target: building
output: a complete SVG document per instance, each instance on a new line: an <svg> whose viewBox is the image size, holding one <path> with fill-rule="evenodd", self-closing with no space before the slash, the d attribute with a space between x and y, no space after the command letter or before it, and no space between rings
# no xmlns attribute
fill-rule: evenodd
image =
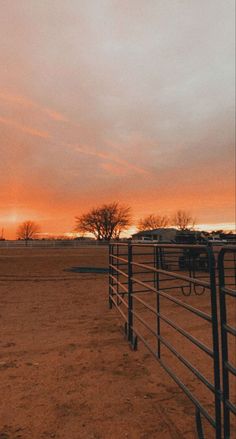
<svg viewBox="0 0 236 439"><path fill-rule="evenodd" d="M236 233L229 232L231 233L220 233L220 239L224 240L229 244L235 245L236 243Z"/></svg>
<svg viewBox="0 0 236 439"><path fill-rule="evenodd" d="M159 229L147 230L138 232L132 235L132 240L140 241L145 242L143 241L154 242L170 243L175 242L176 235L177 233L177 229L173 228L157 228Z"/></svg>
<svg viewBox="0 0 236 439"><path fill-rule="evenodd" d="M208 243L208 239L201 231L187 230L178 230L176 235L175 242L178 244L190 244L188 245L197 244L206 244Z"/></svg>
<svg viewBox="0 0 236 439"><path fill-rule="evenodd" d="M187 244L207 244L208 240L202 232L198 231L182 230L178 230L174 228L160 228L156 229L143 231L138 232L132 235L132 240L135 240L144 242L158 242L164 243Z"/></svg>

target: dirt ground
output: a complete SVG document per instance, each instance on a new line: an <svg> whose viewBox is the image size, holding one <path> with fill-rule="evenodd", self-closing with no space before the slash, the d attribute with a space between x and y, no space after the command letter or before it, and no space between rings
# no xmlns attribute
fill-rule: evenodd
<svg viewBox="0 0 236 439"><path fill-rule="evenodd" d="M141 343L137 352L131 351L121 331L121 320L117 310L108 310L108 276L104 274L88 274L74 273L67 270L75 266L87 266L108 267L108 250L103 247L82 247L75 249L17 249L1 250L0 255L0 394L0 439L162 439L195 438L194 408L192 404L179 388L169 377Z"/></svg>

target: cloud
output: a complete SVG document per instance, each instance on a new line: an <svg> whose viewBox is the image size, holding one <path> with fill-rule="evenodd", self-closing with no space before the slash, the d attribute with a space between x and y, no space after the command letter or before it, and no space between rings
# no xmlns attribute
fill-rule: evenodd
<svg viewBox="0 0 236 439"><path fill-rule="evenodd" d="M0 123L16 128L16 129L31 135L32 136L38 137L45 138L45 139L50 137L49 133L45 131L41 131L31 127L25 126L21 124L16 121L12 120L2 117L0 117Z"/></svg>
<svg viewBox="0 0 236 439"><path fill-rule="evenodd" d="M59 113L55 111L48 109L46 109L44 110L47 115L53 120L58 121L68 122L68 119L66 117Z"/></svg>
<svg viewBox="0 0 236 439"><path fill-rule="evenodd" d="M126 175L127 171L124 167L116 165L116 164L111 163L107 162L109 163L103 163L101 164L101 168L105 170L107 172L113 176L121 177L121 178Z"/></svg>
<svg viewBox="0 0 236 439"><path fill-rule="evenodd" d="M88 148L89 147L79 146L74 146L74 149L79 152L83 154L96 157L102 159L114 162L115 164L120 165L119 168L120 169L124 171L125 168L128 171L133 171L138 174L145 175L149 174L148 173L144 168L134 165L123 159L117 158L114 154L110 153L105 153L97 151L93 151ZM111 169L111 165L110 167L106 163L105 167L103 166L104 169ZM118 169L117 165L116 167L116 171Z"/></svg>
<svg viewBox="0 0 236 439"><path fill-rule="evenodd" d="M46 114L50 119L57 121L69 122L67 118L62 114L56 111L49 108L45 108L41 106L37 103L21 95L14 95L10 93L3 90L0 90L0 100L4 101L11 104L13 103L18 106L20 106L37 109L41 112Z"/></svg>
<svg viewBox="0 0 236 439"><path fill-rule="evenodd" d="M0 100L4 101L8 103L14 103L21 106L30 107L34 107L35 105L32 101L28 99L23 96L19 95L14 95L10 93L3 90L0 90Z"/></svg>

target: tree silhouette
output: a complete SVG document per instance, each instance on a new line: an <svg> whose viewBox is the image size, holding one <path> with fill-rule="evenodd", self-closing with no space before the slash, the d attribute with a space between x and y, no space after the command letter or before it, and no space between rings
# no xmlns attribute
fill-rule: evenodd
<svg viewBox="0 0 236 439"><path fill-rule="evenodd" d="M0 241L5 241L4 234L4 228L1 229Z"/></svg>
<svg viewBox="0 0 236 439"><path fill-rule="evenodd" d="M138 225L138 229L141 230L151 230L159 228L164 228L168 226L169 224L169 218L166 216L164 216L151 214L146 217L142 219L139 220Z"/></svg>
<svg viewBox="0 0 236 439"><path fill-rule="evenodd" d="M100 207L91 209L89 212L76 218L76 226L75 230L83 233L88 232L93 234L97 240L104 240L109 241L112 239L119 239L120 233L128 228L131 222L131 218L130 207L122 205L116 202L114 202L109 204L105 204Z"/></svg>
<svg viewBox="0 0 236 439"><path fill-rule="evenodd" d="M28 220L20 224L17 230L17 238L20 239L25 240L27 245L28 240L35 238L36 234L40 232L40 226L36 223L32 221Z"/></svg>
<svg viewBox="0 0 236 439"><path fill-rule="evenodd" d="M193 229L196 223L196 220L192 217L190 213L184 210L178 210L175 214L172 221L175 226L180 230L188 230Z"/></svg>

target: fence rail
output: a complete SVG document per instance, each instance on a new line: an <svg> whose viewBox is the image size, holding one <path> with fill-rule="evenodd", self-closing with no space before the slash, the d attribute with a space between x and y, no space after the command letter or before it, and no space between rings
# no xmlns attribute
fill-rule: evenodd
<svg viewBox="0 0 236 439"><path fill-rule="evenodd" d="M224 430L229 411L235 413L235 409L227 394L227 387L221 389L220 376L219 322L217 311L217 274L214 253L210 247L197 245L126 244L112 243L109 248L109 308L116 308L124 322L124 327L127 338L133 349L137 349L138 341L142 342L171 377L185 393L196 407L196 425L199 439L204 437L203 423L208 422L207 431L211 425L215 439L222 439L221 412L222 400L224 408ZM223 250L219 256L219 270L221 274L224 269L224 275L230 287L222 287L222 274L220 280L223 299L227 293L236 297L232 289L235 273L235 259L232 267L222 268L222 255L227 250ZM227 352L223 349L224 372L225 387L227 382L226 374L235 373L234 366L228 362ZM226 319L222 324L222 337L227 337L228 333L235 333L235 328L228 325ZM196 389L192 390L189 385L190 380L186 380L186 373L190 373L196 383ZM209 392L211 396L204 397L204 402L198 392L199 382L203 388L204 396ZM213 406L213 410L209 410L209 405ZM192 327L196 329L192 334ZM204 300L198 296L204 296Z"/></svg>

